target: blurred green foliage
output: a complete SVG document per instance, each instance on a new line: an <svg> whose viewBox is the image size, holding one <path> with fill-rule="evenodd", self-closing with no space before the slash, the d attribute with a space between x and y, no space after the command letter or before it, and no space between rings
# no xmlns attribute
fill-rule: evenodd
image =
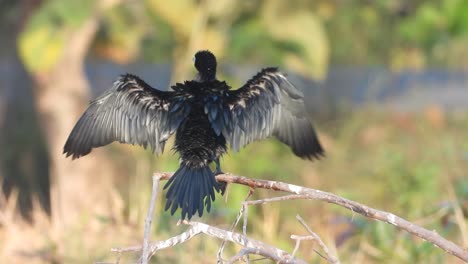
<svg viewBox="0 0 468 264"><path fill-rule="evenodd" d="M101 29L96 39L94 53L124 63L137 59L149 61L171 60L195 48L208 48L232 61L244 63L280 64L306 75L319 79L324 77L329 62L343 64L373 64L388 65L394 69L419 69L432 65L455 67L467 67L468 53L465 48L468 43L468 4L465 0L372 1L277 1L236 2L232 0L213 1L178 0L170 1L147 0L138 3L126 2L106 12L101 19ZM67 31L77 26L96 12L96 2L87 0L83 2L50 0L45 2L35 13L20 36L20 55L31 71L46 70L58 60L63 49L63 42Z"/></svg>
<svg viewBox="0 0 468 264"><path fill-rule="evenodd" d="M352 200L365 201L369 205L393 212L438 233L460 244L466 232L465 227L468 196L462 191L467 182L466 173L466 148L462 147L465 138L460 132L468 128L467 116L453 116L443 120L443 125L433 121L427 113L414 115L400 114L387 115L377 114L370 109L345 122L335 131L339 131L335 136L338 141L325 162L318 165L321 171L327 175L326 185L341 190L337 191ZM344 247L350 250L363 250L371 263L453 263L449 259L435 251L433 246L418 239L387 224L355 220L356 233L365 236L358 239L354 238ZM455 210L465 211L465 218L457 219L454 215ZM449 194L454 188L456 195ZM336 208L337 213L343 211Z"/></svg>
<svg viewBox="0 0 468 264"><path fill-rule="evenodd" d="M94 1L90 0L78 1L72 1L50 0L41 5L28 21L26 27L20 34L18 43L19 47L19 54L27 69L31 71L46 71L55 65L55 63L59 60L64 48L67 31L76 29L90 17L93 13Z"/></svg>
<svg viewBox="0 0 468 264"><path fill-rule="evenodd" d="M343 2L333 1L326 10L332 11L325 12L327 32L331 32L330 36L332 63L390 65L394 70L407 69L419 69L430 66L440 66L460 68L466 68L467 64L455 58L467 58L468 54L465 48L468 43L468 25L466 15L468 8L467 2L463 0L444 0L440 1L422 0L415 1L347 1Z"/></svg>
<svg viewBox="0 0 468 264"><path fill-rule="evenodd" d="M354 0L346 1L271 1L187 0L169 1L148 0L140 2L128 1L100 15L100 27L90 54L125 64L135 60L148 62L173 61L200 47L213 49L225 62L281 65L311 77L322 78L329 64L370 65L387 65L396 70L437 66L463 68L468 66L468 4L465 0L365 1ZM383 114L372 108L359 113L349 114L329 124L318 123L327 152L326 159L313 163L295 158L287 147L273 140L251 144L240 152L227 155L223 160L223 170L250 177L281 180L337 193L370 206L394 212L428 228L433 229L460 245L466 231L460 221L465 221L468 209L468 145L466 138L468 119L466 115L447 116L442 123L433 123L424 114L412 116ZM306 233L293 217L298 212L330 246L336 246L343 263L381 263L389 260L393 263L450 263L455 259L429 244L385 224L367 221L343 209L311 201L295 201L251 207L249 211L249 235L291 251L294 246L288 235ZM150 190L148 175L155 171L174 171L178 165L177 157L169 151L157 159L148 152L129 146L113 145L108 149L123 175L116 175L117 189L123 204L123 212L112 219L97 218L105 227L98 232L87 225L69 231L63 245L55 245L47 237L44 248L51 254L57 254L62 262L80 263L112 258L107 248L139 242ZM30 18L19 36L19 54L30 71L48 71L60 58L67 35L96 13L96 1L70 1L50 0L43 3ZM214 255L220 242L200 237L186 245L166 250L154 258L154 263L187 263ZM204 216L204 221L222 225L232 222L248 190L240 186L230 186L227 202L218 196L211 214ZM159 199L154 237L166 238L184 229L174 226L174 217L162 212L163 199ZM299 257L318 263L320 259L312 250L301 250ZM271 196L272 192L256 191L253 199ZM465 218L461 220L453 216L456 209L465 212ZM228 252L232 255L238 248L230 245ZM59 254L54 251L59 247L63 248Z"/></svg>

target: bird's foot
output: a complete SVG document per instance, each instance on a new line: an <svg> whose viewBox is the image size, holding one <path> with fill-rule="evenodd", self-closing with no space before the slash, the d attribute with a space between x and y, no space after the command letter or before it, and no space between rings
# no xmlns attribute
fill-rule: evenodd
<svg viewBox="0 0 468 264"><path fill-rule="evenodd" d="M221 194L221 195L225 195L224 194L226 191L227 187L227 183L225 182L218 182L218 187L220 188Z"/></svg>
<svg viewBox="0 0 468 264"><path fill-rule="evenodd" d="M219 182L218 180L218 186L221 192L221 195L224 195L225 192L227 187L227 183L225 182ZM219 170L218 169L215 173L215 177L217 175L223 174L225 173Z"/></svg>
<svg viewBox="0 0 468 264"><path fill-rule="evenodd" d="M214 161L216 165L216 170L214 174L217 175L223 174L225 173L221 171L220 160L219 162L219 157L215 159L214 160ZM221 191L221 195L224 195L225 192L227 187L227 183L225 182L218 182L218 187L219 187Z"/></svg>

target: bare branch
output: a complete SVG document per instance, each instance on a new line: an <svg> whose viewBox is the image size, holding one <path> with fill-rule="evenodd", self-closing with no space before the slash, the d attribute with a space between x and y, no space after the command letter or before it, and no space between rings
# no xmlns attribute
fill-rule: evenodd
<svg viewBox="0 0 468 264"><path fill-rule="evenodd" d="M214 237L230 241L248 248L257 249L254 253L263 256L279 263L296 263L301 264L306 263L305 261L292 257L289 253L257 240L247 238L242 234L237 233L225 230L202 223L196 222L183 221L184 224L190 225L190 228L184 232L178 235L163 241L155 242L150 244L150 254L153 255L156 251L176 245L187 241L201 233ZM112 249L113 252L119 252L119 253L132 251L134 252L138 252L142 250L142 246L131 246L133 247L117 248Z"/></svg>
<svg viewBox="0 0 468 264"><path fill-rule="evenodd" d="M247 233L248 215L248 206L244 204L243 203L242 208L244 212L243 225L242 231L243 229L243 234L247 239ZM251 188L249 189L249 193L246 200L252 196L254 192L254 190L255 189ZM246 256L246 263L249 264L250 264L250 258L248 253Z"/></svg>
<svg viewBox="0 0 468 264"><path fill-rule="evenodd" d="M442 249L448 253L468 262L468 251L439 235L437 232L428 230L391 213L375 209L367 206L347 199L331 193L277 181L272 181L255 179L229 174L221 174L216 176L217 180L222 182L242 184L254 188L258 188L269 189L277 191L282 191L300 195L306 195L305 199L310 199L319 200L338 205L369 218L387 223L395 226L421 238L429 242ZM162 179L169 179L173 173L158 173L155 175L160 175Z"/></svg>
<svg viewBox="0 0 468 264"><path fill-rule="evenodd" d="M152 179L153 181L152 189L152 193L150 202L150 206L148 212L145 222L144 238L143 245L143 250L141 258L141 263L143 264L147 264L149 260L149 240L153 214L154 216L154 210L158 193L160 180L161 177L157 175L154 175Z"/></svg>
<svg viewBox="0 0 468 264"><path fill-rule="evenodd" d="M152 256L156 251L163 249L174 246L178 244L180 244L186 241L199 234L200 232L199 230L195 230L194 226L189 228L189 229L178 235L165 240L152 243L149 244L149 248ZM114 252L122 253L127 252L139 252L143 250L143 246L129 246L131 247L117 248L112 248L111 251Z"/></svg>
<svg viewBox="0 0 468 264"><path fill-rule="evenodd" d="M298 239L297 238L295 246L291 255L292 255L294 258L300 246L300 244L302 240ZM292 239L293 234L291 237Z"/></svg>

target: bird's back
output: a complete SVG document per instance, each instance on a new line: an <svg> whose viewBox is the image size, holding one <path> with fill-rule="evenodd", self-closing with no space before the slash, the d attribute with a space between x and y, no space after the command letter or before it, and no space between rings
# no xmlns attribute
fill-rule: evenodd
<svg viewBox="0 0 468 264"><path fill-rule="evenodd" d="M182 160L193 163L203 163L214 160L226 152L226 141L223 135L217 135L214 130L208 116L215 114L209 112L209 105L214 100L221 100L223 92L230 89L225 82L215 80L213 81L205 82L189 81L184 83L183 86L177 85L172 89L177 90L183 90L191 95L191 110L184 122L179 127L176 133L176 139L174 149L180 153Z"/></svg>

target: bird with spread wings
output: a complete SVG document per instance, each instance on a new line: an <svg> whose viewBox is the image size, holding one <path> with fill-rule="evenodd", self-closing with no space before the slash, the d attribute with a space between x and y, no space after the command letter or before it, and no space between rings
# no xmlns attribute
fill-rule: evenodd
<svg viewBox="0 0 468 264"><path fill-rule="evenodd" d="M198 71L197 77L193 80L173 85L171 91L163 91L153 88L135 75L128 74L120 76L111 88L92 102L76 124L64 146L64 153L74 159L89 154L93 148L104 146L115 141L149 147L158 154L162 153L166 142L172 134L176 134L174 149L180 154L180 166L165 186L167 200L165 209L174 214L177 209L181 207L181 219L190 218L197 213L201 217L205 208L209 212L216 193L226 187L216 182L215 175L221 173L219 158L227 151L227 144L235 151L254 141L275 137L290 147L295 155L310 160L323 156L324 152L306 112L303 93L299 90L276 68L265 68L237 90L233 90L223 81L217 80L216 75L217 62L215 57L210 51L198 51L195 56L195 66ZM216 172L212 171L209 166L214 161L216 165Z"/></svg>

